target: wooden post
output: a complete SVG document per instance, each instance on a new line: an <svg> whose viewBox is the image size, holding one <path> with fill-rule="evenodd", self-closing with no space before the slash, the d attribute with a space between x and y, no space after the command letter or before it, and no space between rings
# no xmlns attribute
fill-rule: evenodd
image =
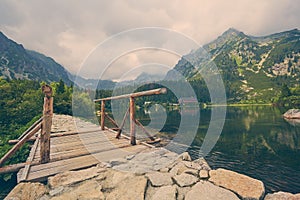
<svg viewBox="0 0 300 200"><path fill-rule="evenodd" d="M130 107L129 105L130 109L130 139L131 145L136 145L136 140L135 131L136 133L135 126L135 110L134 97L130 97Z"/></svg>
<svg viewBox="0 0 300 200"><path fill-rule="evenodd" d="M50 136L52 123L53 111L53 105L52 88L48 85L44 85L43 87L42 85L42 90L45 95L44 99L43 116L42 128L40 140L40 153L41 163L48 163L50 160Z"/></svg>
<svg viewBox="0 0 300 200"><path fill-rule="evenodd" d="M103 99L101 102L101 125L100 123L101 127L101 130L104 130L105 128L104 124L105 120L105 102Z"/></svg>

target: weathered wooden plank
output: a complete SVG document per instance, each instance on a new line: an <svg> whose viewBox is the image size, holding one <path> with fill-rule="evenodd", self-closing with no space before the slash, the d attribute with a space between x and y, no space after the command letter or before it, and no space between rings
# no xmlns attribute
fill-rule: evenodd
<svg viewBox="0 0 300 200"><path fill-rule="evenodd" d="M39 137L38 137L35 142L32 148L31 149L29 156L27 159L27 164L26 164L24 169L22 175L18 181L19 182L26 180L31 164L31 163L34 159L34 157L36 150L38 146L39 141Z"/></svg>
<svg viewBox="0 0 300 200"><path fill-rule="evenodd" d="M98 153L92 155L88 155L69 159L65 160L38 165L31 168L31 171L27 179L29 181L34 181L41 180L42 177L47 177L61 172L83 168L89 167L97 164L101 161L98 160L104 161L108 161L113 158L122 157L132 154L132 153L140 151L146 148L145 146L140 145L138 146L128 146L120 151L120 149L115 149Z"/></svg>

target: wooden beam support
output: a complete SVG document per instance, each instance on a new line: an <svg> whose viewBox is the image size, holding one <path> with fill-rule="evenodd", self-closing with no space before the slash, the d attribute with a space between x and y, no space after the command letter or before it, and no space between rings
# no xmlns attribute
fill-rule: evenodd
<svg viewBox="0 0 300 200"><path fill-rule="evenodd" d="M153 136L151 136L151 135L145 128L138 120L135 120L136 124L140 127L141 127L141 128L148 137L150 140L154 141L155 140Z"/></svg>
<svg viewBox="0 0 300 200"><path fill-rule="evenodd" d="M101 102L101 123L100 121L101 130L105 130L105 124L104 126L105 120L105 102L103 99Z"/></svg>
<svg viewBox="0 0 300 200"><path fill-rule="evenodd" d="M26 135L20 140L19 141L16 145L14 145L12 149L11 149L1 158L0 162L0 166L2 166L8 158L10 158L24 143L36 133L41 129L41 123L39 124Z"/></svg>
<svg viewBox="0 0 300 200"><path fill-rule="evenodd" d="M118 140L120 137L125 124L126 118L127 118L129 113L130 108L129 106L125 114L120 126L117 134L116 137Z"/></svg>
<svg viewBox="0 0 300 200"><path fill-rule="evenodd" d="M136 134L135 125L135 108L134 97L130 97L130 107L129 105L130 111L130 141L131 145L136 145L136 137L135 132Z"/></svg>
<svg viewBox="0 0 300 200"><path fill-rule="evenodd" d="M109 113L105 113L105 117L114 125L118 128L119 128L118 124L116 123L114 119L111 118L108 114Z"/></svg>

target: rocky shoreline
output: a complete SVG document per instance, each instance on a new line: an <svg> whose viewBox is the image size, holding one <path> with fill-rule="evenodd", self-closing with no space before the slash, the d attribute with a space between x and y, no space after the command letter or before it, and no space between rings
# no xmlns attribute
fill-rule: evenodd
<svg viewBox="0 0 300 200"><path fill-rule="evenodd" d="M282 200L286 199L293 200L300 199L300 194L295 194L280 192L269 194L265 194L265 190L263 182L241 174L228 170L219 168L214 170L210 168L204 159L199 159L192 161L188 153L184 153L179 156L162 148L153 148L134 155L128 156L124 158L113 160L107 163L100 163L96 166L86 169L75 171L68 171L48 178L47 183L20 183L13 189L5 199L10 200L22 199L26 200L37 199L44 200L81 199L134 200L144 199L147 200L184 200L182 199L190 200L203 199L214 200L218 199L227 200L243 199L252 200L260 199L271 200Z"/></svg>

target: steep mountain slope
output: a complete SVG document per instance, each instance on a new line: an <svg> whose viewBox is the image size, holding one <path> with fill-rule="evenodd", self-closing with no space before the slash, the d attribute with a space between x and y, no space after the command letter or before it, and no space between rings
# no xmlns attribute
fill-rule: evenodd
<svg viewBox="0 0 300 200"><path fill-rule="evenodd" d="M26 79L42 81L50 82L54 81L58 81L61 79L67 84L69 85L73 82L68 78L68 73L61 65L57 63L51 58L39 53L25 49L22 45L15 42L9 39L0 31L0 76L9 79Z"/></svg>
<svg viewBox="0 0 300 200"><path fill-rule="evenodd" d="M231 28L225 32L215 40L202 47L207 51L210 56L210 60L214 62L222 75L226 88L229 100L236 101L270 101L279 91L282 85L286 84L291 87L298 85L300 81L300 31L296 29L263 37L255 37L246 35L242 32ZM204 54L202 50L196 50L182 58L174 68L190 80L196 80L202 78L196 69L204 64L199 58ZM192 65L187 60L198 58L197 66ZM171 70L166 77L171 77L173 72Z"/></svg>

